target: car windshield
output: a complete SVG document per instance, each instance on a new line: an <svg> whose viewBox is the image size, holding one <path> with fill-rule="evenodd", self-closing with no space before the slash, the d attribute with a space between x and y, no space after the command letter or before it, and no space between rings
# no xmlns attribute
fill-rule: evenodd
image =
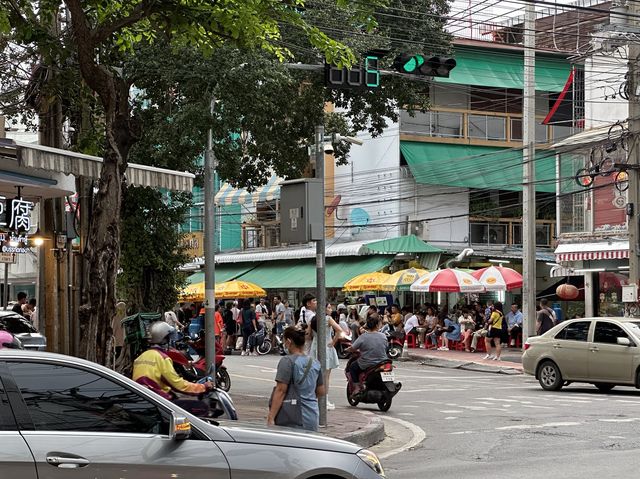
<svg viewBox="0 0 640 479"><path fill-rule="evenodd" d="M23 318L19 317L17 316L8 316L0 317L0 324L9 332L13 334L30 333L37 333L38 331L27 321Z"/></svg>
<svg viewBox="0 0 640 479"><path fill-rule="evenodd" d="M640 338L640 321L629 322L628 325L629 329L632 331L635 336Z"/></svg>

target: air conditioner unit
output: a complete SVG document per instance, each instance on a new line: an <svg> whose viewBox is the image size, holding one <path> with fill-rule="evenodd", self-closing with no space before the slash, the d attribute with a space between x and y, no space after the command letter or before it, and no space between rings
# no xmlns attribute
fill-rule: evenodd
<svg viewBox="0 0 640 479"><path fill-rule="evenodd" d="M408 217L409 233L414 235L423 240L428 240L429 233L428 230L428 222L423 220L418 220L415 216L411 215Z"/></svg>

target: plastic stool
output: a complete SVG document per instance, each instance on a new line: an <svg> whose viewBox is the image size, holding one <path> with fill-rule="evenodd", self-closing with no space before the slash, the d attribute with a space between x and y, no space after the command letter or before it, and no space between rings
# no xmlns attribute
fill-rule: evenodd
<svg viewBox="0 0 640 479"><path fill-rule="evenodd" d="M417 342L417 335L413 333L408 333L405 339L409 348L416 348Z"/></svg>

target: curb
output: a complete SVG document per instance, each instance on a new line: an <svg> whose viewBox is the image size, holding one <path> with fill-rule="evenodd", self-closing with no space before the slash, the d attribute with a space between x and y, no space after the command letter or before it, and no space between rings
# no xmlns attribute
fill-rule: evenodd
<svg viewBox="0 0 640 479"><path fill-rule="evenodd" d="M354 443L364 448L368 448L373 446L384 440L385 436L384 420L379 416L372 413L361 411L357 411L361 414L367 416L369 422L364 428L338 436L336 437L339 439Z"/></svg>
<svg viewBox="0 0 640 479"><path fill-rule="evenodd" d="M498 367L485 365L473 362L451 360L439 358L431 358L418 355L414 355L410 354L408 361L417 361L422 365L434 367L465 370L479 372L512 375L522 375L523 371L521 369L509 367Z"/></svg>

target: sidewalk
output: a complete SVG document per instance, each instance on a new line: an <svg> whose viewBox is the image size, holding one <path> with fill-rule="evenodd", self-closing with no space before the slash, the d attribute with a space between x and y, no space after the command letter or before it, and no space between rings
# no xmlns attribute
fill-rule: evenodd
<svg viewBox="0 0 640 479"><path fill-rule="evenodd" d="M355 443L364 448L368 448L382 441L385 437L384 424L380 416L354 408L337 407L334 411L328 411L328 425L319 429L320 434ZM268 398L261 396L251 396L239 394L232 394L232 399L237 410L240 422L247 423L257 423L262 425L266 424Z"/></svg>
<svg viewBox="0 0 640 479"><path fill-rule="evenodd" d="M443 351L414 348L410 348L408 352L410 360L419 361L423 364L428 366L437 367L506 374L522 374L522 350L514 348L504 348L501 356L501 361L487 360L482 359L487 354L483 352L469 353L462 351Z"/></svg>

